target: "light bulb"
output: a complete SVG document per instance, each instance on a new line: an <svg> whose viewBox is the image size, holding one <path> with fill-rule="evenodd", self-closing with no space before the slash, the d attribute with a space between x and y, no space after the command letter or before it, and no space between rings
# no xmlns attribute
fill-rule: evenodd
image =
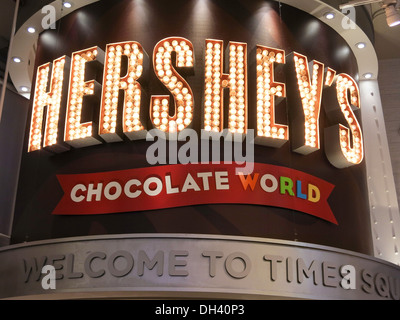
<svg viewBox="0 0 400 320"><path fill-rule="evenodd" d="M388 23L389 27L393 27L399 25L400 23L400 15L397 11L394 5L390 5L385 8L385 10L387 21L387 25Z"/></svg>

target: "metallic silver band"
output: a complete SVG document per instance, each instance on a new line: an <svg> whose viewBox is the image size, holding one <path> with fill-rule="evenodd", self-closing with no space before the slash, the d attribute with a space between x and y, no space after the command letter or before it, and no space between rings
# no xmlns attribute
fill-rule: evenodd
<svg viewBox="0 0 400 320"><path fill-rule="evenodd" d="M375 258L345 250L304 243L256 238L202 235L148 234L103 236L61 239L11 246L0 249L0 298L27 299L96 298L104 297L113 298L189 298L248 298L267 299L271 298L336 299L391 299L400 300L400 267ZM42 268L45 264L56 268L56 277L52 280L51 273L42 273ZM52 289L48 285L53 280L56 288Z"/></svg>

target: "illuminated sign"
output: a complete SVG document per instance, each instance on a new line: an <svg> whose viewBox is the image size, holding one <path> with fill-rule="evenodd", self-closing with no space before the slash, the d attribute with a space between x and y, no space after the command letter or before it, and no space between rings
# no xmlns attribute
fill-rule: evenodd
<svg viewBox="0 0 400 320"><path fill-rule="evenodd" d="M51 67L50 63L40 66L37 71L36 84L34 95L32 116L30 132L29 151L33 151L41 149L42 131L44 112L45 106L47 106L47 113L43 147L49 147L57 144L59 115L61 108L62 90L64 78L66 58L63 57L54 61L52 76L50 82L50 91L46 91L47 85L49 81L49 74Z"/></svg>
<svg viewBox="0 0 400 320"><path fill-rule="evenodd" d="M89 81L85 81L85 70L87 62L98 60L100 55L100 49L96 47L84 50L72 54L72 63L70 79L66 118L65 135L64 141L72 146L77 147L81 146L86 140L94 141L95 140L92 136L93 128L92 122L86 122L82 123L83 100L84 96L94 95L96 84L94 80Z"/></svg>
<svg viewBox="0 0 400 320"><path fill-rule="evenodd" d="M165 132L179 132L183 130L192 123L194 107L194 99L192 90L189 85L173 66L172 54L176 53L176 66L180 68L193 68L194 64L194 56L193 45L187 40L183 38L168 38L159 42L154 49L153 59L153 63L157 77L165 86L169 90L173 97L175 105L174 117L169 116L170 103L170 97L167 95L154 95L151 97L150 112L150 117L155 128L159 129Z"/></svg>
<svg viewBox="0 0 400 320"><path fill-rule="evenodd" d="M142 48L140 44L136 42L124 42L126 43L109 44L106 49L104 70L103 91L101 103L99 130L99 135L106 141L121 141L121 139L116 133L119 91L124 90L124 99L123 130L127 136L132 138L144 131L144 128L141 122L140 115L140 110L142 90L140 84L136 81L142 76L143 70L143 65L145 56ZM124 56L128 59L126 75L121 78L122 58Z"/></svg>
<svg viewBox="0 0 400 320"><path fill-rule="evenodd" d="M204 129L207 131L220 132L224 129L223 120L223 103L224 99L223 88L230 88L229 103L229 120L228 127L230 132L242 134L247 132L247 111L248 107L247 94L247 43L230 42L229 47L229 74L222 73L224 69L223 62L223 42L219 40L206 40L205 88Z"/></svg>
<svg viewBox="0 0 400 320"><path fill-rule="evenodd" d="M298 135L294 143L294 151L304 154L308 154L320 148L319 129L319 118L321 106L321 101L324 72L324 66L322 63L315 61L309 64L307 57L297 53L293 53L293 57L298 87L300 94L300 99L304 116L304 136ZM296 122L301 121L301 117L297 117Z"/></svg>
<svg viewBox="0 0 400 320"><path fill-rule="evenodd" d="M131 139L143 139L148 129L142 116L144 90L139 82L145 77L148 63L147 54L139 43L133 41L107 45L105 54L98 46L72 53L64 139L58 129L59 115L61 111L62 89L67 61L65 57L54 60L49 86L50 62L38 68L30 131L29 152L44 148L56 152L65 151L64 143L77 148L101 143L102 139L107 142L122 141L122 134ZM324 87L335 88L336 100L326 103L327 114L343 115L346 122L325 129L325 148L327 157L331 164L339 168L360 164L363 159L363 144L361 128L353 111L360 108L359 90L355 80L346 74L341 74L317 61L309 62L306 56L295 52L287 56L283 50L258 45L256 49L257 87L256 106L250 110L257 116L255 143L279 148L291 138L293 151L305 155L320 149L320 130L319 121ZM248 49L246 43L236 42L229 43L224 64L224 45L222 40L205 40L204 96L202 102L202 124L205 131L221 133L225 127L233 134L245 135L249 127L248 116ZM191 87L182 75L191 71L195 64L194 48L189 40L179 37L170 37L157 42L153 54L153 68L158 79L169 91L170 95L155 94L151 96L149 110L152 126L168 134L180 132L192 126L195 109L200 103L196 102ZM274 69L277 65L286 67L286 72L294 72L296 79L295 101L301 106L302 114L296 115L295 106L288 105L289 113L293 114L293 126L277 123L275 118L276 100L287 98L287 85L274 80ZM103 67L104 75L102 86L94 80L85 80L87 67L94 62ZM97 122L82 114L91 97L97 97L100 105L100 116ZM122 116L118 117L118 102L122 91L124 95ZM224 89L229 89L229 99L224 99ZM228 114L228 123L224 124L224 109ZM44 110L47 105L46 122L43 126ZM122 132L118 132L119 122L122 122ZM302 134L298 128L304 129Z"/></svg>
<svg viewBox="0 0 400 320"><path fill-rule="evenodd" d="M285 51L259 46L257 48L257 139L262 144L273 146L279 146L287 142L289 138L289 130L288 125L276 124L275 119L275 99L284 98L286 95L286 86L282 83L278 83L274 81L274 67L275 63L281 64L285 64Z"/></svg>

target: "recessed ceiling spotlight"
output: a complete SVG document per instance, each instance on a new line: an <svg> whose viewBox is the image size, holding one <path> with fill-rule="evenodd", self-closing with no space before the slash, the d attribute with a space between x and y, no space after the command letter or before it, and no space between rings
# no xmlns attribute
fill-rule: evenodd
<svg viewBox="0 0 400 320"><path fill-rule="evenodd" d="M356 44L356 47L359 49L363 49L367 46L366 45L364 42L360 42Z"/></svg>
<svg viewBox="0 0 400 320"><path fill-rule="evenodd" d="M393 27L399 25L400 25L400 14L396 9L395 5L388 5L385 9L385 11L387 19L387 24L390 26L388 27Z"/></svg>
<svg viewBox="0 0 400 320"><path fill-rule="evenodd" d="M71 8L72 7L72 3L67 1L66 0L63 4L64 7L67 8Z"/></svg>
<svg viewBox="0 0 400 320"><path fill-rule="evenodd" d="M332 12L329 12L325 14L325 18L329 20L332 20L335 16L336 15Z"/></svg>
<svg viewBox="0 0 400 320"><path fill-rule="evenodd" d="M25 86L21 86L23 87L20 87L20 90L23 92L29 92L29 88Z"/></svg>
<svg viewBox="0 0 400 320"><path fill-rule="evenodd" d="M16 63L21 63L22 61L22 59L18 57L13 57L13 61Z"/></svg>
<svg viewBox="0 0 400 320"><path fill-rule="evenodd" d="M35 34L36 30L34 27L29 27L27 30L28 32L33 34L34 32Z"/></svg>
<svg viewBox="0 0 400 320"><path fill-rule="evenodd" d="M371 79L373 75L372 73L367 73L362 76L366 79Z"/></svg>

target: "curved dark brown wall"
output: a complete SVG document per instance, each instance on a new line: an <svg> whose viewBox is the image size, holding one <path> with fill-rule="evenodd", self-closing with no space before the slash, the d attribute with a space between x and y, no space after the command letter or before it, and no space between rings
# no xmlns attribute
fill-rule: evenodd
<svg viewBox="0 0 400 320"><path fill-rule="evenodd" d="M280 208L245 205L206 205L142 212L132 212L93 216L54 216L50 214L63 195L56 178L56 174L77 174L137 168L148 166L145 156L149 141L125 141L120 143L107 144L69 151L55 156L42 151L24 154L12 238L13 243L44 239L101 234L146 233L189 233L235 235L292 240L326 245L371 254L370 226L364 164L345 169L337 169L330 164L325 156L323 143L320 150L307 156L293 153L289 142L278 149L260 146L255 146L255 162L271 164L293 168L321 178L337 186L328 200L339 226L308 215ZM193 75L185 76L195 96L195 129L200 130L204 77L204 48L206 39L221 39L226 46L229 41L247 42L250 53L258 44L286 50L286 54L295 51L317 60L339 72L345 72L357 79L357 65L349 47L337 33L312 16L297 9L271 1L175 0L171 1L149 0L121 1L101 1L77 11L58 22L57 29L44 32L40 37L36 65L40 65L64 55L96 45L105 50L105 44L131 40L138 41L150 56L157 42L166 37L179 36L189 39L194 45L196 63ZM249 115L250 127L254 129L255 115L255 61L249 61ZM148 94L168 94L151 70L145 89ZM279 107L278 118L279 123L288 123L287 110L284 105ZM331 125L321 111L321 141L323 141L323 128ZM285 82L285 73L277 72L276 81Z"/></svg>

